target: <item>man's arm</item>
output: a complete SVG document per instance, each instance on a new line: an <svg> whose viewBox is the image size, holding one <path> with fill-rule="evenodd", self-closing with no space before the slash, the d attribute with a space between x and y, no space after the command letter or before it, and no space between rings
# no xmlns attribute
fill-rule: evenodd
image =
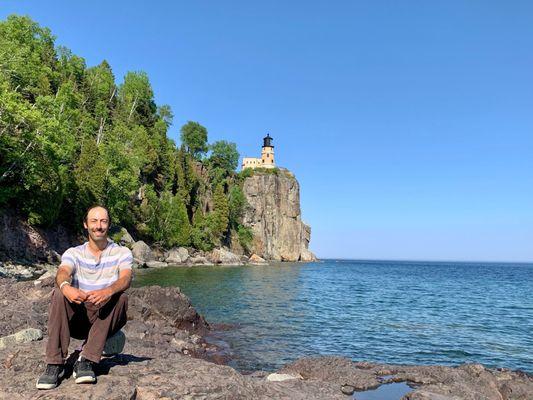
<svg viewBox="0 0 533 400"><path fill-rule="evenodd" d="M96 305L104 304L115 294L124 291L130 287L132 275L132 269L124 269L119 272L119 279L109 286L105 288L99 290L91 291L87 293L87 301Z"/></svg>
<svg viewBox="0 0 533 400"><path fill-rule="evenodd" d="M70 284L72 276L72 271L70 267L61 264L57 271L56 276L56 284L62 293L67 299L68 301L72 303L80 304L86 300L87 294L79 289L72 287ZM68 284L64 284L62 288L61 286L62 282L69 282Z"/></svg>

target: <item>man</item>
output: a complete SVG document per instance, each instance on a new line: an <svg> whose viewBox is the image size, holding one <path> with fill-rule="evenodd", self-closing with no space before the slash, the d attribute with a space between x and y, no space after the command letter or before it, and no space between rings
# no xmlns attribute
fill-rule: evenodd
<svg viewBox="0 0 533 400"><path fill-rule="evenodd" d="M64 362L68 354L70 336L85 340L79 358L75 363L73 373L76 383L92 383L97 381L92 366L99 362L107 338L119 331L125 324L128 299L124 291L129 288L132 276L132 254L130 250L116 244L108 239L108 229L111 221L108 210L101 206L94 206L88 209L84 219L84 226L88 233L88 241L82 245L68 249L63 255L56 276L56 282L49 310L48 331L49 338L46 349L46 370L37 382L37 389L50 389L56 387L64 374Z"/></svg>

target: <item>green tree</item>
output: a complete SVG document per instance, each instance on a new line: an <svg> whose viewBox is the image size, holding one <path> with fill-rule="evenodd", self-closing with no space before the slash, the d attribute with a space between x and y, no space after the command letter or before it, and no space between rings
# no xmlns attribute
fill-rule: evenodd
<svg viewBox="0 0 533 400"><path fill-rule="evenodd" d="M128 72L124 78L124 82L119 86L118 107L119 115L122 120L132 124L138 124L147 127L152 127L156 119L157 106L155 104L153 91L147 75L144 71L139 72Z"/></svg>
<svg viewBox="0 0 533 400"><path fill-rule="evenodd" d="M239 157L235 144L220 140L208 148L207 129L197 122L190 121L181 128L181 146L179 150L168 136L173 117L171 108L165 105L157 106L147 74L143 72L127 72L121 85L117 85L110 65L105 61L88 69L84 59L63 46L55 47L52 33L27 17L11 16L0 22L0 208L12 208L27 218L32 224L49 225L57 221L78 226L77 222L89 204L103 201L109 208L115 221L151 241L156 241L166 246L191 244L202 249L211 249L232 231L239 230L243 206L243 196L236 184L242 180L234 173ZM211 212L203 213L209 203L213 205ZM210 158L204 158L209 149Z"/></svg>
<svg viewBox="0 0 533 400"><path fill-rule="evenodd" d="M246 252L250 252L253 241L253 232L251 228L243 226L244 225L239 225L237 230L239 242Z"/></svg>
<svg viewBox="0 0 533 400"><path fill-rule="evenodd" d="M57 63L53 37L49 29L42 28L28 17L10 15L5 22L0 23L0 72L9 83L11 89L23 95L26 100L34 101L39 95L46 95L54 92L57 86L58 76L54 71Z"/></svg>
<svg viewBox="0 0 533 400"><path fill-rule="evenodd" d="M201 159L202 155L206 153L208 149L207 141L208 137L207 129L197 122L189 121L181 127L181 141L185 146L188 153L192 155L196 159Z"/></svg>
<svg viewBox="0 0 533 400"><path fill-rule="evenodd" d="M213 218L213 232L215 237L218 242L226 232L228 228L229 218L229 207L228 200L226 196L222 185L218 185L215 190L213 197L213 210L212 214Z"/></svg>
<svg viewBox="0 0 533 400"><path fill-rule="evenodd" d="M214 143L210 145L211 153L209 159L209 165L213 168L220 168L225 171L227 175L235 171L238 165L239 155L237 148L235 143L224 141L226 140L222 140Z"/></svg>
<svg viewBox="0 0 533 400"><path fill-rule="evenodd" d="M193 226L191 236L191 244L196 248L205 251L209 251L213 249L215 245L216 240L214 232L213 224L213 217L211 213L205 216L201 210L198 210L194 215L193 222Z"/></svg>
<svg viewBox="0 0 533 400"><path fill-rule="evenodd" d="M104 202L105 197L106 165L102 158L98 148L94 139L88 139L82 144L80 156L74 171L75 179L77 187L77 204L78 202L77 213L78 217L81 217L85 211L91 204Z"/></svg>
<svg viewBox="0 0 533 400"><path fill-rule="evenodd" d="M191 236L191 229L184 204L178 196L173 196L171 192L167 191L163 192L159 198L152 186L147 186L145 192L146 197L144 202L143 209L146 220L147 231L154 240L159 243L166 246L184 246L190 244Z"/></svg>
<svg viewBox="0 0 533 400"><path fill-rule="evenodd" d="M237 229L240 223L241 223L242 217L246 203L246 199L242 190L239 186L235 185L230 188L229 195L229 224L232 229Z"/></svg>

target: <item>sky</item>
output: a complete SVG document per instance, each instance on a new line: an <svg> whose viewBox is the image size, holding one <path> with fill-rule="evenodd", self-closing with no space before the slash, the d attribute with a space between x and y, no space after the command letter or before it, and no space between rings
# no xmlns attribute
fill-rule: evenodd
<svg viewBox="0 0 533 400"><path fill-rule="evenodd" d="M158 103L171 105L175 119L168 135L179 143L179 128L189 120L198 121L208 129L210 142L225 139L236 143L241 156L259 157L263 137L268 133L274 138L276 163L291 170L300 181L302 219L312 227L311 249L321 258L493 261L533 261L533 1L377 1L160 1L5 1L0 1L0 19L13 13L27 15L54 32L57 44L68 47L91 66L107 59L120 83L126 71L147 71Z"/></svg>

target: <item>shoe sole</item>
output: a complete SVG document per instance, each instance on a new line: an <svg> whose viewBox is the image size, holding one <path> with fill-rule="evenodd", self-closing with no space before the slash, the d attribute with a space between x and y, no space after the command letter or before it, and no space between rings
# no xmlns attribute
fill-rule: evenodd
<svg viewBox="0 0 533 400"><path fill-rule="evenodd" d="M96 380L96 378L89 376L83 376L77 377L76 372L73 372L73 375L75 379L75 383L77 384L84 383L94 383Z"/></svg>
<svg viewBox="0 0 533 400"><path fill-rule="evenodd" d="M58 386L57 384L50 384L38 383L37 381L36 386L37 389L45 390L52 389Z"/></svg>

